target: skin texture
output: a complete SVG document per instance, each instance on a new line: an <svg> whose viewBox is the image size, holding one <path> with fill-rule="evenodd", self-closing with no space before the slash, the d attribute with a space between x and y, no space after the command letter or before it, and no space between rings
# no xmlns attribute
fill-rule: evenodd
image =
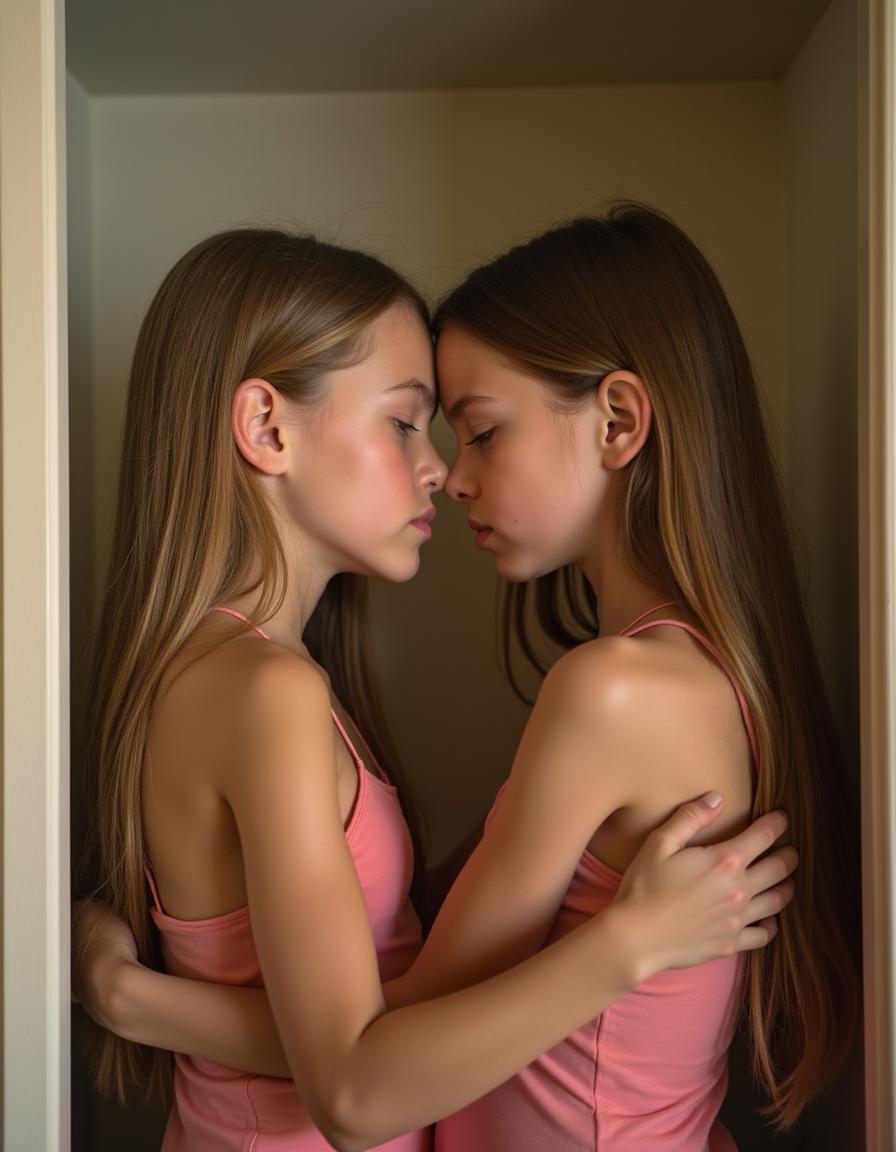
<svg viewBox="0 0 896 1152"><path fill-rule="evenodd" d="M457 882L416 965L399 982L381 987L367 917L343 831L357 791L357 772L331 721L328 679L296 641L330 575L348 570L400 581L415 574L424 533L414 524L447 477L427 435L435 394L430 345L420 319L399 306L371 324L369 358L331 377L321 404L297 413L265 381L244 381L233 400L234 444L255 470L276 514L289 570L288 599L266 627L274 643L246 635L195 661L193 655L212 633L237 636L239 626L224 616L208 616L171 664L154 716L144 794L146 835L164 907L186 920L216 915L249 903L270 1006L261 990L216 988L149 972L136 964L126 931L93 904L76 916L76 991L96 1019L128 1038L294 1079L316 1123L337 1148L365 1148L452 1112L493 1087L649 975L766 943L775 930L771 918L788 898L795 853L787 849L752 864L787 827L783 815L774 813L720 847L681 848L723 812L729 828L744 821L744 750L727 684L685 637L598 641L562 660L545 682L493 825ZM448 479L448 493L495 522L491 544L500 571L521 576L577 557L620 625L657 600L656 591L620 582L606 513L613 469L647 432L637 382L620 381L600 409L565 424L543 399L515 411L510 380L501 415L518 437L500 456L465 444ZM608 912L538 953L581 851L612 820L619 821L615 859L634 863ZM692 731L687 749L645 728L642 701L660 702L680 675L690 676L704 707L723 701L721 730ZM516 493L535 457L581 483L567 504L560 483ZM729 791L734 780L742 784L733 806L692 802L651 832L680 803L710 788ZM445 336L438 349L448 411L470 382L442 360ZM474 433L472 409L452 423L460 441ZM483 376L494 370L467 347L462 353ZM666 783L650 806L643 799L659 780ZM592 531L609 549L588 549Z"/></svg>
<svg viewBox="0 0 896 1152"><path fill-rule="evenodd" d="M580 842L616 870L624 870L647 834L684 798L711 787L725 795L725 815L711 830L715 839L745 824L751 807L750 748L736 699L727 677L701 646L679 628L659 628L634 639L614 635L644 610L670 598L636 580L622 562L613 482L645 443L653 422L647 389L635 373L611 372L586 404L573 411L562 410L547 387L462 330L449 327L439 339L438 362L442 402L458 441L458 453L446 482L446 493L466 505L473 524L494 525L482 546L493 555L499 572L511 579L528 579L569 563L580 568L599 598L602 637L563 656L547 677L521 747L524 759L552 765L551 772L530 771L524 793L535 805L564 805L555 815L576 843L578 820L591 824L591 834ZM574 767L566 794L555 767L568 761ZM681 619L683 614L671 607L658 615ZM515 808L510 827L525 818ZM600 749L597 769L589 749ZM507 803L516 804L514 788Z"/></svg>

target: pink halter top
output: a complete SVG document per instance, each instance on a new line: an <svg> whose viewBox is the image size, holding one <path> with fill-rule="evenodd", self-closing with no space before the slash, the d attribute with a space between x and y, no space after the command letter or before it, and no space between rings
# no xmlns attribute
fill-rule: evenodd
<svg viewBox="0 0 896 1152"><path fill-rule="evenodd" d="M743 963L737 956L686 969L665 971L643 983L495 1090L437 1125L435 1152L737 1152L733 1139L716 1118L727 1088L727 1056L739 1012ZM612 901L623 877L586 850L582 855L546 942L554 942L606 908ZM756 764L756 740L745 696L725 660L705 636L684 620L645 618L670 605L662 604L641 615L619 634L633 637L646 629L668 624L685 630L717 660L734 688Z"/></svg>
<svg viewBox="0 0 896 1152"><path fill-rule="evenodd" d="M331 1147L313 1123L292 1081L248 1074L213 1062L176 1054L175 1097L161 1152L330 1152ZM366 768L337 714L332 717L358 768L358 793L344 833L364 896L375 942L381 979L384 983L405 973L420 949L421 927L408 897L413 870L412 847L394 787ZM249 907L207 919L186 921L169 916L163 910L152 874L146 871L153 901L152 917L159 932L166 971L175 975L215 983L261 987L263 980L251 932ZM389 1152L427 1152L431 1145L429 1131L419 1131L378 1146ZM214 608L250 623L233 609ZM271 639L262 629L255 627L256 634Z"/></svg>

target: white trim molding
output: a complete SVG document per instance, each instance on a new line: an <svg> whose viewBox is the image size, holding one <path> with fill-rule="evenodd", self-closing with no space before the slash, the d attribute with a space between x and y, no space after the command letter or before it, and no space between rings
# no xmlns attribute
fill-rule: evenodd
<svg viewBox="0 0 896 1152"><path fill-rule="evenodd" d="M66 1152L70 1145L69 996L68 448L65 236L64 0L0 0L0 393L2 397L2 780L3 1146L11 1152Z"/></svg>

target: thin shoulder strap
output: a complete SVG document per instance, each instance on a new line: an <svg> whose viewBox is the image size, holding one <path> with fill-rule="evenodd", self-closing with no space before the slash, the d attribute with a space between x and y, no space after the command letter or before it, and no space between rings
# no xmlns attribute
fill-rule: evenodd
<svg viewBox="0 0 896 1152"><path fill-rule="evenodd" d="M736 695L750 744L754 764L758 766L758 750L755 731L748 703L738 680L725 658L705 635L688 622L670 618L663 618L639 623L637 619L619 634L626 636L633 637L651 628L662 626L674 626L686 631L712 655L729 680Z"/></svg>
<svg viewBox="0 0 896 1152"><path fill-rule="evenodd" d="M335 710L331 706L330 711L332 719L347 747L359 771L363 770L365 766L362 758L357 751L353 742ZM262 637L271 640L270 636L259 627L254 625L249 618L237 610L222 606L215 606L210 610L227 614L248 624Z"/></svg>
<svg viewBox="0 0 896 1152"><path fill-rule="evenodd" d="M334 709L331 707L331 715L335 724L352 756L359 771L364 770L364 761L358 753L346 729Z"/></svg>
<svg viewBox="0 0 896 1152"><path fill-rule="evenodd" d="M161 904L156 884L152 873L148 865L144 864L144 873L152 896L154 907L160 914L164 915L164 911Z"/></svg>
<svg viewBox="0 0 896 1152"><path fill-rule="evenodd" d="M271 638L264 630L252 623L247 616L237 610L223 606L213 606L209 611L223 613L250 625L257 634L266 639L270 640Z"/></svg>
<svg viewBox="0 0 896 1152"><path fill-rule="evenodd" d="M677 606L677 601L668 601L653 606L640 614L625 627L621 630L620 635L628 635L631 629L652 614L665 608Z"/></svg>

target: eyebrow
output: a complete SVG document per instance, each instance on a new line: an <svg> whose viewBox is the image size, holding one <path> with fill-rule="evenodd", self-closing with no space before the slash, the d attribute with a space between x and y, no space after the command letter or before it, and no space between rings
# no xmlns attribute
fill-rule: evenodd
<svg viewBox="0 0 896 1152"><path fill-rule="evenodd" d="M400 391L411 391L420 395L429 402L433 413L435 412L438 405L438 401L434 390L417 378L411 378L386 389L386 393L392 393Z"/></svg>
<svg viewBox="0 0 896 1152"><path fill-rule="evenodd" d="M465 394L460 397L451 407L446 414L447 419L451 420L460 418L470 404L480 401L487 402L496 399L490 396L471 394Z"/></svg>

